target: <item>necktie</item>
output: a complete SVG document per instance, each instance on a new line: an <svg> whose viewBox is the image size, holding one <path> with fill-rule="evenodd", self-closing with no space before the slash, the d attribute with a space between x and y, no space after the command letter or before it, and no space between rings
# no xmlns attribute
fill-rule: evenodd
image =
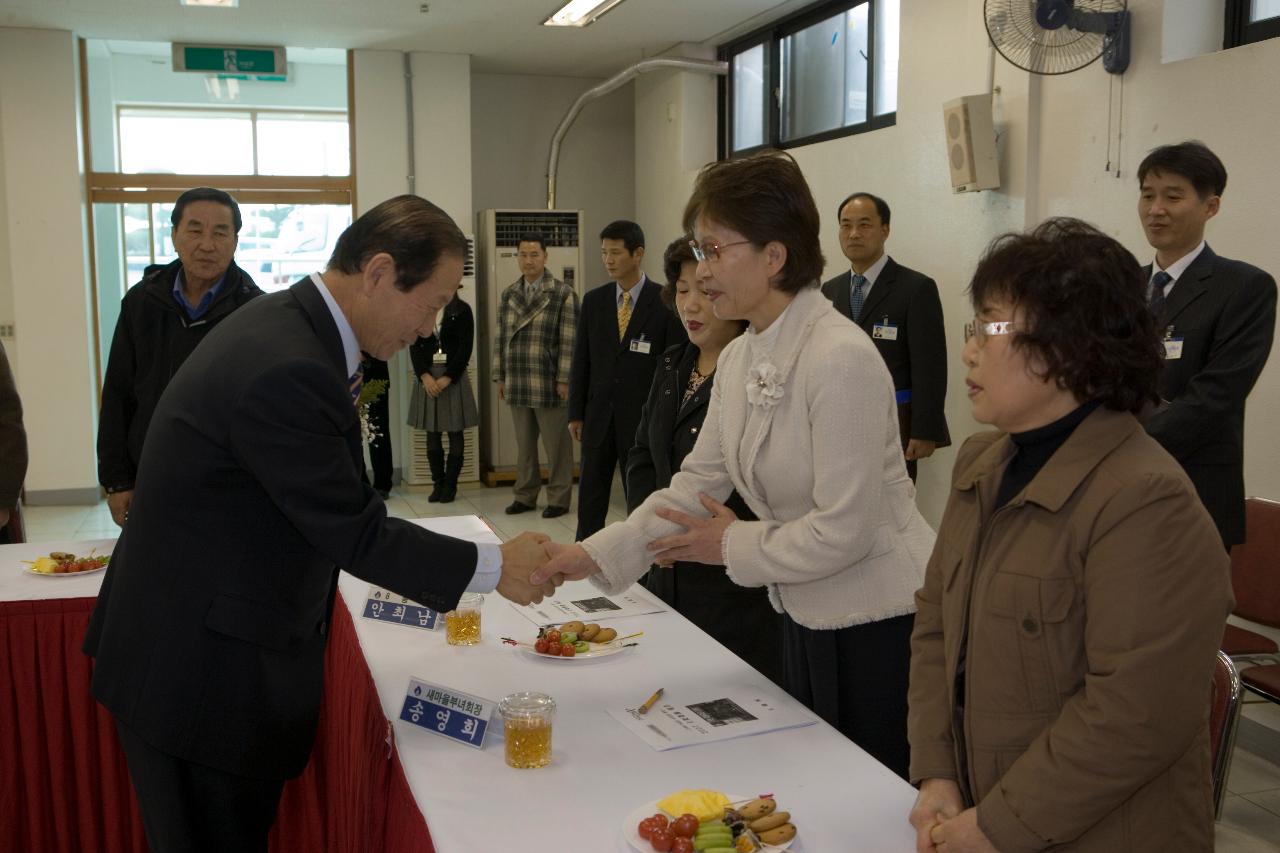
<svg viewBox="0 0 1280 853"><path fill-rule="evenodd" d="M859 323L864 303L864 287L868 280L862 275L854 273L852 276L852 289L850 302L852 318L855 323Z"/></svg>
<svg viewBox="0 0 1280 853"><path fill-rule="evenodd" d="M358 404L359 397L362 389L363 381L363 368L359 366L349 379L349 388L353 404Z"/></svg>
<svg viewBox="0 0 1280 853"><path fill-rule="evenodd" d="M1163 319L1166 304L1165 289L1172 280L1172 276L1164 271L1159 271L1153 277L1151 283L1151 293L1149 299L1149 309L1157 320Z"/></svg>
<svg viewBox="0 0 1280 853"><path fill-rule="evenodd" d="M617 313L618 329L620 342L625 336L626 330L632 315L631 300L631 293L628 291L624 291L622 297L622 301Z"/></svg>

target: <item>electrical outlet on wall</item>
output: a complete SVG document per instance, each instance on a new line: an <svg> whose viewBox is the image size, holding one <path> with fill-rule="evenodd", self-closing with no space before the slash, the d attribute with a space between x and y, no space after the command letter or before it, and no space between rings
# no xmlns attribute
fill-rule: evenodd
<svg viewBox="0 0 1280 853"><path fill-rule="evenodd" d="M15 325L11 323L6 324L0 324L0 338L13 338L15 335Z"/></svg>

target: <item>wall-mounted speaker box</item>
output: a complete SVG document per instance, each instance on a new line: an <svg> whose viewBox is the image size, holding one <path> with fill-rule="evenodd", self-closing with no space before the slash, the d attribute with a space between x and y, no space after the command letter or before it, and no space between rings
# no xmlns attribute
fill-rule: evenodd
<svg viewBox="0 0 1280 853"><path fill-rule="evenodd" d="M962 96L943 104L943 114L951 182L954 192L967 192L998 188L1000 182L990 94Z"/></svg>

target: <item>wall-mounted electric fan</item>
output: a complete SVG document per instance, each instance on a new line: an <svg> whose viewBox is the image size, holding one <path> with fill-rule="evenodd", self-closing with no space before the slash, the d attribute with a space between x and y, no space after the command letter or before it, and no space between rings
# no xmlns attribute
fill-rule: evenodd
<svg viewBox="0 0 1280 853"><path fill-rule="evenodd" d="M984 15L987 31L992 44L1001 55L1015 66L1036 74L1049 75L1068 73L1087 66L1101 57L1106 71L1122 75L1129 63L1130 19L1126 0L985 0Z"/></svg>

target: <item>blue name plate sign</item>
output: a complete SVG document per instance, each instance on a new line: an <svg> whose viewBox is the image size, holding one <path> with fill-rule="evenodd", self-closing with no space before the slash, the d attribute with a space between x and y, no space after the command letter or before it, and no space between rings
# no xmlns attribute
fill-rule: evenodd
<svg viewBox="0 0 1280 853"><path fill-rule="evenodd" d="M418 604L404 597L371 585L362 616L373 620L405 625L425 630L435 630L441 622L439 613L432 609Z"/></svg>
<svg viewBox="0 0 1280 853"><path fill-rule="evenodd" d="M482 747L495 704L489 700L448 688L411 678L400 715L400 719L436 734L478 748Z"/></svg>

